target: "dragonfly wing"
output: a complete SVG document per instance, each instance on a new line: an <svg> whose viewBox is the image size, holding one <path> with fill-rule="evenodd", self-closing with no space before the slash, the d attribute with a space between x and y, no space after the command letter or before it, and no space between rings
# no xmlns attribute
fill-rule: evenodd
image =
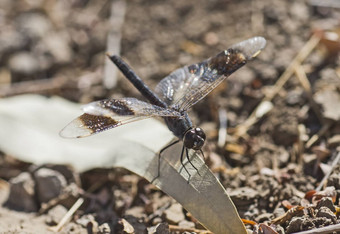
<svg viewBox="0 0 340 234"><path fill-rule="evenodd" d="M168 117L181 118L181 114L179 112L169 109L164 108L144 102L134 98L123 98L119 99L109 99L93 102L83 106L84 114L75 119L64 128L60 133L61 136L67 138L74 138L85 137L132 122L152 117Z"/></svg>
<svg viewBox="0 0 340 234"><path fill-rule="evenodd" d="M181 111L184 110L188 110L193 105L203 98L221 83L224 79L241 67L246 64L247 61L258 55L260 51L264 48L266 41L263 37L254 37L234 45L230 48L200 63L195 64L178 69L160 81L156 88L156 94L166 102L170 106Z"/></svg>

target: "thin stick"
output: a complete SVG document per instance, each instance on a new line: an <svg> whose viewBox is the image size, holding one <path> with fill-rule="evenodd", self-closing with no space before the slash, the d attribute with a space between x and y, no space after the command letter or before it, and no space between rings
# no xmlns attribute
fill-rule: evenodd
<svg viewBox="0 0 340 234"><path fill-rule="evenodd" d="M42 93L47 91L56 90L64 86L67 82L68 81L66 77L64 77L60 76L52 79L43 79L31 81L27 81L15 83L7 85L1 85L0 88L0 97L4 97L11 96L28 93Z"/></svg>
<svg viewBox="0 0 340 234"><path fill-rule="evenodd" d="M295 68L295 73L297 78L301 85L305 90L308 95L311 95L312 93L311 85L302 66L301 65L297 65Z"/></svg>
<svg viewBox="0 0 340 234"><path fill-rule="evenodd" d="M340 152L338 152L338 154L332 164L330 169L327 173L323 178L319 185L316 189L316 191L320 191L324 184L327 180L332 172L335 166L339 163L340 159Z"/></svg>
<svg viewBox="0 0 340 234"><path fill-rule="evenodd" d="M52 227L49 229L55 232L59 232L60 230L65 224L79 208L82 204L83 204L84 200L83 198L79 198L70 209L64 216L60 222L59 222L57 226Z"/></svg>
<svg viewBox="0 0 340 234"><path fill-rule="evenodd" d="M318 7L329 8L340 8L340 2L336 0L326 0L322 1L316 0L310 0L309 3L310 5Z"/></svg>
<svg viewBox="0 0 340 234"><path fill-rule="evenodd" d="M321 123L324 123L324 119L323 119L319 109L314 100L312 94L311 86L309 81L303 68L301 65L295 67L295 73L301 85L305 90L311 106L317 117Z"/></svg>
<svg viewBox="0 0 340 234"><path fill-rule="evenodd" d="M67 193L63 193L65 194L62 194L57 197L52 199L46 203L43 203L38 213L40 214L40 215L44 213L48 210L55 206L63 200L66 199L71 196L71 195Z"/></svg>
<svg viewBox="0 0 340 234"><path fill-rule="evenodd" d="M256 116L256 112L263 102L266 102L271 101L282 88L284 85L289 79L293 74L295 72L295 68L301 64L303 62L319 43L320 39L317 35L314 34L299 52L297 55L277 81L273 88L272 92L268 92L256 109L255 109L244 123L240 125L236 128L236 134L237 136L241 136L245 134L248 130L258 119Z"/></svg>
<svg viewBox="0 0 340 234"><path fill-rule="evenodd" d="M306 130L304 125L300 124L298 126L298 131L299 135L297 145L297 152L295 153L299 154L297 156L297 161L298 165L297 170L300 172L303 167L303 162L304 144L304 140L303 138L306 133Z"/></svg>
<svg viewBox="0 0 340 234"><path fill-rule="evenodd" d="M108 53L118 55L120 54L121 32L122 26L123 26L126 9L126 4L125 0L120 0L116 1L113 1L111 6L110 25L107 38L107 42L106 49ZM110 61L106 60L105 61L103 84L105 88L109 89L113 88L116 84L117 76L117 69Z"/></svg>
<svg viewBox="0 0 340 234"><path fill-rule="evenodd" d="M269 101L270 100L281 90L283 86L293 74L297 66L301 65L301 63L305 60L318 44L320 40L319 36L318 36L314 34L300 51L291 63L287 68L276 83L274 87L274 90L265 97L265 100Z"/></svg>
<svg viewBox="0 0 340 234"><path fill-rule="evenodd" d="M335 224L337 225L332 225L320 228L312 229L313 230L304 231L296 233L297 234L321 234L338 233L340 230L340 224Z"/></svg>
<svg viewBox="0 0 340 234"><path fill-rule="evenodd" d="M327 123L323 125L323 126L319 131L319 132L312 136L308 141L305 146L306 149L310 148L320 137L324 135L333 124L333 122L332 121L328 121Z"/></svg>
<svg viewBox="0 0 340 234"><path fill-rule="evenodd" d="M219 147L223 147L226 141L227 133L227 113L225 109L219 109L218 113L219 117L219 123L218 140L218 145Z"/></svg>

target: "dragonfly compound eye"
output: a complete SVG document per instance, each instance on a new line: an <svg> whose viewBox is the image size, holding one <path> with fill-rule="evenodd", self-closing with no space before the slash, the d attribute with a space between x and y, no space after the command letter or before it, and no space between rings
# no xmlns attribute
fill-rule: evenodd
<svg viewBox="0 0 340 234"><path fill-rule="evenodd" d="M183 141L185 146L185 147L196 150L202 149L200 148L204 145L205 139L205 134L202 129L198 128L194 128L196 129L191 129L185 133Z"/></svg>
<svg viewBox="0 0 340 234"><path fill-rule="evenodd" d="M196 134L200 137L205 140L206 138L206 136L204 132L201 128L197 127L195 129Z"/></svg>

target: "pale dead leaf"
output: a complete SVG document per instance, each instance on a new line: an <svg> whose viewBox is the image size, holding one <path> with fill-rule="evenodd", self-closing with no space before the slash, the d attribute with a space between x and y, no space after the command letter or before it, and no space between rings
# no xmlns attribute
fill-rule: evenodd
<svg viewBox="0 0 340 234"><path fill-rule="evenodd" d="M314 95L315 101L323 107L323 111L322 112L325 118L331 119L336 121L340 120L340 93L334 90L326 89L318 92Z"/></svg>
<svg viewBox="0 0 340 234"><path fill-rule="evenodd" d="M50 98L34 95L24 95L0 100L0 149L6 153L25 161L37 164L49 163L70 164L80 171L101 167L123 167L151 181L158 187L175 199L207 228L214 233L247 233L231 200L223 187L198 155L192 153L191 161L199 169L199 175L189 163L184 162L191 175L189 183L187 173L183 168L180 162L181 143L171 147L163 153L161 160L161 172L160 177L156 179L158 168L158 152L172 140L173 136L166 126L159 121L151 119L135 122L91 137L79 139L63 139L57 133L73 119L81 114L80 106L56 97Z"/></svg>

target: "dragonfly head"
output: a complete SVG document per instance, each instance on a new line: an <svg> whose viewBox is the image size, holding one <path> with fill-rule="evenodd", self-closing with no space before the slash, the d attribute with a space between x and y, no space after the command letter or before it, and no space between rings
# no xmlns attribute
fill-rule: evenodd
<svg viewBox="0 0 340 234"><path fill-rule="evenodd" d="M185 133L183 138L184 146L190 149L199 150L201 149L204 144L206 137L206 136L202 129L197 127L196 128L192 128L190 129Z"/></svg>

